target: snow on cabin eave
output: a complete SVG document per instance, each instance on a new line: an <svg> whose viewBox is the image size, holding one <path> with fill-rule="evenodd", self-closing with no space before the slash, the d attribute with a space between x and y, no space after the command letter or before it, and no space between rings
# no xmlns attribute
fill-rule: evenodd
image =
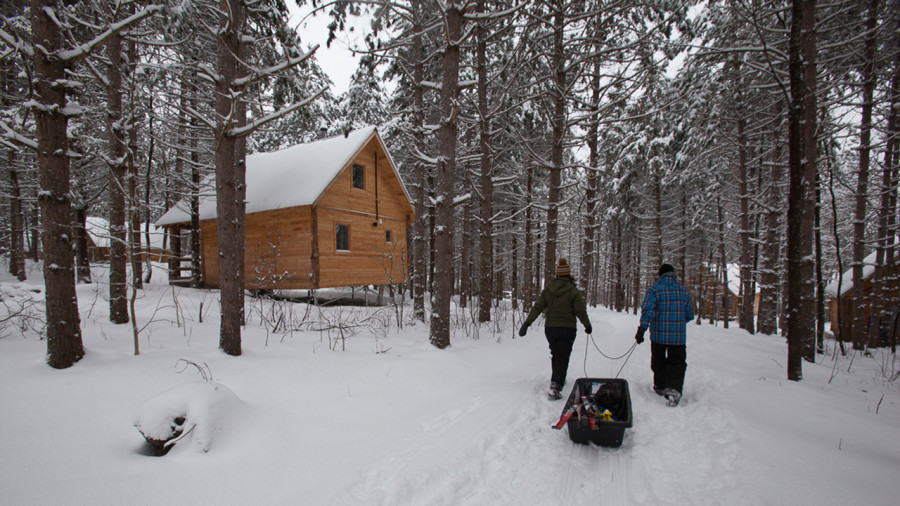
<svg viewBox="0 0 900 506"><path fill-rule="evenodd" d="M854 286L853 279L853 268L851 267L843 272L841 282L841 286L838 288L838 278L836 277L826 285L825 292L831 299L837 299L846 295L852 292ZM873 250L870 254L865 257L862 262L863 268L862 280L864 282L873 276L876 268L877 250ZM900 250L895 249L895 259L900 260ZM900 244L900 237L895 245Z"/></svg>
<svg viewBox="0 0 900 506"><path fill-rule="evenodd" d="M252 214L272 210L316 204L327 191L341 172L370 141L377 130L373 125L347 133L296 145L276 151L250 154L247 158L247 192L245 214ZM200 220L216 219L216 202L214 190L214 175L210 174L201 185ZM186 197L162 215L155 223L159 226L172 226L190 223L190 206ZM305 178L304 191L298 191L297 185L284 185L285 181L295 179L299 176L313 174L322 179L312 182ZM376 136L384 153L390 156L380 138ZM399 179L395 166L391 160L391 168Z"/></svg>

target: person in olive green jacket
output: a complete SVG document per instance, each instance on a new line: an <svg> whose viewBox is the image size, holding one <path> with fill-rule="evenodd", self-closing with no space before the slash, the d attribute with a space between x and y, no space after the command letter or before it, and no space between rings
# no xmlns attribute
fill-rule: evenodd
<svg viewBox="0 0 900 506"><path fill-rule="evenodd" d="M581 321L587 334L591 334L592 330L583 296L571 277L569 264L565 258L561 258L556 271L557 277L546 286L525 320L519 331L519 336L525 336L528 328L545 309L545 334L549 344L551 355L551 378L549 398L554 399L562 398L560 392L565 384L569 360L577 332L576 317Z"/></svg>

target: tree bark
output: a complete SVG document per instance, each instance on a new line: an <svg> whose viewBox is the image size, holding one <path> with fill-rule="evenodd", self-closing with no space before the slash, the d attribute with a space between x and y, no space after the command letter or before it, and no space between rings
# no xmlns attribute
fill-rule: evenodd
<svg viewBox="0 0 900 506"><path fill-rule="evenodd" d="M494 266L493 255L493 226L492 222L493 204L493 148L491 134L491 120L488 108L487 51L487 31L484 26L484 21L480 21L476 29L476 52L477 94L481 156L480 161L480 191L481 195L480 218L481 218L479 307L478 322L491 321L492 283ZM484 0L479 0L478 11L485 12Z"/></svg>
<svg viewBox="0 0 900 506"><path fill-rule="evenodd" d="M452 251L453 245L453 200L455 196L456 155L457 139L458 91L461 35L464 20L461 8L457 1L450 0L444 13L446 40L442 58L442 85L440 101L440 124L438 130L440 150L436 173L436 190L434 244L434 289L432 293L432 312L430 326L430 342L436 347L442 349L450 346L450 307L453 285Z"/></svg>
<svg viewBox="0 0 900 506"><path fill-rule="evenodd" d="M852 272L854 305L852 319L853 349L863 350L868 345L869 325L865 311L866 296L863 275L864 267L863 263L866 252L866 224L868 180L871 146L872 117L875 82L876 26L877 20L878 0L869 0L869 13L862 71L862 104L861 108L859 162L854 219L853 226L854 234ZM872 312L871 317L876 317L874 299L871 305Z"/></svg>
<svg viewBox="0 0 900 506"><path fill-rule="evenodd" d="M781 120L777 118L776 126L773 130L771 168L766 204L767 209L765 225L766 229L762 254L762 265L759 284L760 294L757 322L759 332L766 335L775 335L778 331L778 301L781 290L778 273L780 263L781 237L782 196L780 189L781 177L781 150L782 142L780 138Z"/></svg>
<svg viewBox="0 0 900 506"><path fill-rule="evenodd" d="M534 289L535 269L534 241L532 229L532 224L533 204L532 200L534 167L530 163L527 168L526 189L525 217L524 249L525 262L524 269L524 286L523 307L529 308L533 305L533 301L535 297Z"/></svg>
<svg viewBox="0 0 900 506"><path fill-rule="evenodd" d="M245 138L234 135L231 131L245 122L245 103L240 90L233 84L241 75L241 66L244 59L244 45L242 41L245 18L244 3L240 0L225 0L228 10L222 17L218 39L218 53L217 66L220 78L216 84L216 188L219 273L221 303L220 348L229 355L236 356L241 354L241 326L243 322L244 260L244 234L246 189Z"/></svg>
<svg viewBox="0 0 900 506"><path fill-rule="evenodd" d="M595 258L595 241L597 237L595 209L597 197L599 161L600 154L598 147L599 124L600 78L600 62L596 61L596 66L590 80L591 96L591 103L594 115L589 124L587 134L587 145L589 154L585 193L584 230L581 278L581 285L587 296L589 305L596 306L597 302L593 285L595 281L594 270Z"/></svg>
<svg viewBox="0 0 900 506"><path fill-rule="evenodd" d="M132 272L132 290L143 289L143 267L141 251L142 251L140 231L141 226L140 203L138 196L138 175L137 154L138 150L137 133L138 123L137 119L139 106L133 86L129 102L129 110L123 119L126 125L128 144L126 163L126 168L128 176L128 190L129 194L127 203L128 217L129 256ZM127 68L129 76L133 82L138 57L136 47L136 42L132 37L125 42L127 50ZM126 12L132 9L133 5L125 6Z"/></svg>
<svg viewBox="0 0 900 506"><path fill-rule="evenodd" d="M109 235L110 253L109 296L110 322L117 324L123 324L129 322L127 290L127 261L128 257L125 190L126 162L126 133L124 128L121 69L123 62L121 50L122 38L117 34L110 37L107 46L107 56L110 62L107 75L107 99L108 163L110 172L109 189Z"/></svg>
<svg viewBox="0 0 900 506"><path fill-rule="evenodd" d="M31 24L34 44L42 49L34 51L35 99L40 106L33 109L38 139L39 194L38 199L43 226L41 239L44 256L43 270L46 288L45 292L47 344L47 364L58 369L70 367L84 356L84 352L77 301L72 244L72 210L70 198L68 144L68 116L63 112L67 104L65 84L69 77L66 73L67 64L58 54L63 48L62 34L49 14L57 4L51 0L31 0Z"/></svg>
<svg viewBox="0 0 900 506"><path fill-rule="evenodd" d="M731 315L731 299L728 286L728 273L726 251L725 222L723 205L719 197L717 197L717 209L719 233L719 239L718 243L721 274L719 278L722 286L720 290L723 313L722 319L723 323L723 328L729 328L729 324ZM714 306L713 312L715 317L718 318L718 309Z"/></svg>
<svg viewBox="0 0 900 506"><path fill-rule="evenodd" d="M413 293L413 319L425 322L425 298L426 278L428 277L426 239L426 179L427 165L417 158L414 167L416 181L414 209L417 217L413 226L413 275L412 279ZM415 29L411 51L411 57L413 61L413 78L415 82L413 92L413 143L418 153L425 153L425 130L424 97L424 65L423 43L421 26L417 24ZM415 11L417 23L419 19L418 4L414 2L413 7Z"/></svg>
<svg viewBox="0 0 900 506"><path fill-rule="evenodd" d="M739 256L740 262L741 293L740 298L739 326L751 334L755 333L753 318L753 309L754 297L752 281L751 260L752 244L751 246L749 180L747 154L746 120L742 118L737 120L738 150L738 194L740 209L740 252Z"/></svg>
<svg viewBox="0 0 900 506"><path fill-rule="evenodd" d="M8 156L9 167L8 172L10 184L9 208L10 230L10 250L9 273L15 276L19 282L27 280L25 261L24 220L21 191L18 175L15 165L16 157L16 151L10 148Z"/></svg>
<svg viewBox="0 0 900 506"><path fill-rule="evenodd" d="M898 306L898 297L894 288L898 283L897 260L897 242L895 235L897 220L897 189L900 158L900 15L896 19L897 34L894 50L894 72L891 83L886 135L887 143L884 156L883 191L886 198L882 199L886 217L885 232L882 236L886 239L885 250L885 262L881 296L885 309L883 313L885 322L884 327L893 353L895 353L897 339L895 321L886 310Z"/></svg>
<svg viewBox="0 0 900 506"><path fill-rule="evenodd" d="M566 120L567 75L566 68L566 57L564 43L566 7L564 0L556 0L553 4L554 15L553 22L553 47L551 57L551 69L553 73L551 93L553 104L550 121L552 130L551 157L549 171L549 181L544 270L544 287L554 279L557 258L558 222L560 197L561 177L563 167L564 145L567 127Z"/></svg>
<svg viewBox="0 0 900 506"><path fill-rule="evenodd" d="M816 118L815 0L794 0L792 7L789 50L790 100L788 132L789 136L789 168L790 182L787 217L788 228L787 239L787 331L788 347L787 376L789 380L798 381L802 379L802 360L814 340L814 323L815 313L813 305L814 287L812 252L812 213L809 212L816 171Z"/></svg>
<svg viewBox="0 0 900 506"><path fill-rule="evenodd" d="M76 275L77 283L91 284L91 273L87 239L86 211L83 207L79 206L73 209L75 220L74 224L76 271Z"/></svg>

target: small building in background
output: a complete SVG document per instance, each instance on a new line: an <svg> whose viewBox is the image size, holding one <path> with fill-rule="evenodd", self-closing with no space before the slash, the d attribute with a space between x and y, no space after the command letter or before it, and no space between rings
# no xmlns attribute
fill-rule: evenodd
<svg viewBox="0 0 900 506"><path fill-rule="evenodd" d="M100 262L108 262L110 257L110 243L109 222L105 218L89 216L85 221L87 248L91 263ZM147 223L140 223L140 229L133 232L140 235L140 248L134 253L140 257L142 262L148 260L156 262L164 262L167 258L167 252L164 245L165 237L164 230L152 224L149 225L149 243L148 245Z"/></svg>
<svg viewBox="0 0 900 506"><path fill-rule="evenodd" d="M853 308L858 304L862 304L864 308L865 319L869 328L872 329L872 305L873 299L881 297L881 293L874 293L874 277L876 269L877 251L873 251L863 261L863 300L859 301L855 300L853 290L854 286L852 268L845 270L840 278L832 280L826 287L825 291L829 299L831 330L836 339L850 343L853 339ZM891 323L885 327L896 333L898 314L898 308L895 304L887 310L890 315ZM872 347L888 344L891 336L878 336L869 334L869 343Z"/></svg>
<svg viewBox="0 0 900 506"><path fill-rule="evenodd" d="M258 290L297 289L394 284L405 282L409 257L407 242L408 229L415 218L407 191L377 129L369 127L335 137L325 138L273 152L248 155L246 162L245 288ZM200 194L201 272L204 287L220 287L214 182L212 176L204 181ZM190 228L189 200L184 199L158 219L156 225L168 228L172 235ZM187 279L173 272L170 281L177 283ZM176 257L181 257L183 252L171 252Z"/></svg>

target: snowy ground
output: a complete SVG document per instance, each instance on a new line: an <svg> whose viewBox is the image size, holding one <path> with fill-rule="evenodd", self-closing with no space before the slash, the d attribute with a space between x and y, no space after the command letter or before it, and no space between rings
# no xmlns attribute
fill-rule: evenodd
<svg viewBox="0 0 900 506"><path fill-rule="evenodd" d="M803 382L785 381L785 344L780 337L751 336L740 330L690 325L685 397L680 407L670 408L650 390L649 345L639 346L621 372L630 385L634 424L619 449L572 444L565 431L551 430L564 404L544 397L549 375L548 350L539 324L524 338L513 338L512 313L504 311L496 325L458 328L447 351L429 346L427 326L407 322L398 331L391 308L329 308L325 314L311 309L306 323L343 323L348 339L337 341L337 331L265 332L255 308L243 337L243 356L230 358L219 351L216 291L168 288L160 272L137 301L141 356L134 356L131 327L109 324L105 283L78 286L86 357L72 368L56 371L44 364L45 342L6 323L0 341L0 503L12 505L269 504L349 505L754 504L895 504L900 490L900 381L895 380L899 362L881 350L871 356L826 357L818 364L804 364ZM181 360L199 365L238 400L208 423L209 452L202 451L197 433L181 441L164 457L147 456L143 438L133 425L145 402L167 391L182 392L203 380L198 368ZM596 343L608 356L622 355L632 345L637 316L590 308ZM623 363L603 358L579 331L568 377L614 377ZM31 289L43 289L38 271L24 284L0 277L0 294L7 305ZM299 320L309 308L296 303L293 317ZM248 298L248 307L259 308L259 302Z"/></svg>

